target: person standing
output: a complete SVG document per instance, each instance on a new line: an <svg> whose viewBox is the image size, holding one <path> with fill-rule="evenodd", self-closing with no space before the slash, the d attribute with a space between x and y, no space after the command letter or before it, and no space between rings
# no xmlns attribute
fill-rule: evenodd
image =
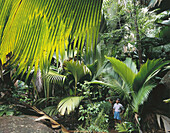
<svg viewBox="0 0 170 133"><path fill-rule="evenodd" d="M119 97L116 101L116 102L113 107L113 112L115 123L115 124L119 123L120 124L121 123L121 119L120 114L122 114L124 112L124 108L122 104L121 105Z"/></svg>

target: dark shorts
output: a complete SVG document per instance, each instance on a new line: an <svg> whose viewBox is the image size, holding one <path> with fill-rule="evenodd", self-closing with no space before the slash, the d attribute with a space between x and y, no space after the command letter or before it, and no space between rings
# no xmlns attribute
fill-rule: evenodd
<svg viewBox="0 0 170 133"><path fill-rule="evenodd" d="M121 112L114 112L114 119L121 120L120 113Z"/></svg>

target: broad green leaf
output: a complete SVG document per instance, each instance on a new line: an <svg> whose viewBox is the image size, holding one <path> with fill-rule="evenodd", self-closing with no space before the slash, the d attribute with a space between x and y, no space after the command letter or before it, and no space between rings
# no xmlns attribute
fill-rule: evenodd
<svg viewBox="0 0 170 133"><path fill-rule="evenodd" d="M62 99L58 105L58 110L62 116L63 115L66 114L64 113L70 114L70 112L75 110L75 108L79 106L80 103L83 98L84 97L80 97L76 96L78 97L69 97L63 99L63 101Z"/></svg>
<svg viewBox="0 0 170 133"><path fill-rule="evenodd" d="M65 69L66 68L69 72L72 72L70 73L74 76L75 80L76 85L77 83L81 78L87 74L90 74L91 76L91 72L89 68L85 65L79 61L75 61L71 60L72 61L69 61L65 63L66 65Z"/></svg>
<svg viewBox="0 0 170 133"><path fill-rule="evenodd" d="M100 81L95 80L90 82L86 82L86 84L97 84L106 86L112 88L110 89L117 93L121 96L124 98L122 99L130 100L131 98L130 99L130 94L131 92L129 87L124 84L122 86L117 80L113 79L110 85L110 83L107 83Z"/></svg>
<svg viewBox="0 0 170 133"><path fill-rule="evenodd" d="M43 111L50 116L52 116L57 115L58 111L56 108L56 106L49 106L45 108L44 107Z"/></svg>
<svg viewBox="0 0 170 133"><path fill-rule="evenodd" d="M48 73L43 76L44 84L45 97L48 98L49 98L51 90L51 85L53 84L57 84L62 86L64 84L66 77L67 76L62 75L51 69L50 69Z"/></svg>
<svg viewBox="0 0 170 133"><path fill-rule="evenodd" d="M5 113L5 111L0 110L0 116L3 116Z"/></svg>
<svg viewBox="0 0 170 133"><path fill-rule="evenodd" d="M113 57L106 57L106 59L108 59L111 63L115 72L119 74L119 75L126 83L129 87L130 88L132 87L134 79L136 74L124 63L117 59Z"/></svg>
<svg viewBox="0 0 170 133"><path fill-rule="evenodd" d="M163 102L168 103L170 103L170 98L168 99L163 100Z"/></svg>
<svg viewBox="0 0 170 133"><path fill-rule="evenodd" d="M86 53L93 53L97 38L98 38L98 31L100 27L100 17L102 4L102 0L39 0L0 0L0 19L0 59L3 65L6 61L6 55L12 52L12 58L10 61L10 65L19 66L16 72L16 76L23 72L27 71L29 76L32 69L35 69L35 74L38 68L48 70L54 51L56 52L57 58L64 58L65 53L68 49L69 40L70 38L70 42L78 42L78 47L83 50L84 45L85 39L87 43L86 48ZM76 50L76 45L74 45L72 50ZM81 53L82 51L78 52Z"/></svg>
<svg viewBox="0 0 170 133"><path fill-rule="evenodd" d="M136 64L133 62L131 58L126 58L126 60L124 62L136 75L138 72Z"/></svg>
<svg viewBox="0 0 170 133"><path fill-rule="evenodd" d="M91 72L93 74L91 75L96 75L97 71L98 61L96 59L95 62L91 64L88 64L87 66Z"/></svg>
<svg viewBox="0 0 170 133"><path fill-rule="evenodd" d="M148 81L156 74L157 74L157 73L159 70L161 68L169 63L170 63L170 61L166 61L166 62L161 59L155 59L151 60L146 60L148 61L144 64L142 66L140 70L136 76L134 80L133 86L133 90L136 91L137 91Z"/></svg>
<svg viewBox="0 0 170 133"><path fill-rule="evenodd" d="M43 79L44 77L44 81L45 80L50 83L54 83L63 84L65 80L66 76L62 75L51 69L50 69L48 73L44 75Z"/></svg>
<svg viewBox="0 0 170 133"><path fill-rule="evenodd" d="M150 85L143 86L138 92L138 93L133 96L132 107L133 111L137 113L138 113L139 109L139 105L143 104L145 100L147 100L148 97L151 91L156 85L154 85L150 84Z"/></svg>
<svg viewBox="0 0 170 133"><path fill-rule="evenodd" d="M92 73L92 78L93 76L92 81L99 77L102 73L106 73L104 72L107 67L106 66L108 63L108 61L103 63L102 67L101 65L100 67L97 59L93 64L87 65L87 66L90 70Z"/></svg>
<svg viewBox="0 0 170 133"><path fill-rule="evenodd" d="M115 86L113 84L102 82L103 81L93 80L95 81L87 82L85 83L88 84L98 84L102 85L113 88Z"/></svg>
<svg viewBox="0 0 170 133"><path fill-rule="evenodd" d="M6 113L7 116L11 116L14 115L14 110L8 110Z"/></svg>

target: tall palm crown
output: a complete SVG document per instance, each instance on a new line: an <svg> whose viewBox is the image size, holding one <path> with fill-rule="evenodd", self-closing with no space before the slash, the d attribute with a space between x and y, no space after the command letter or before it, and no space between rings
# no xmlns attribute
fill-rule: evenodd
<svg viewBox="0 0 170 133"><path fill-rule="evenodd" d="M0 59L3 65L6 61L6 55L11 52L12 56L11 63L16 65L20 64L17 73L18 76L22 71L25 72L29 66L28 74L34 66L36 71L39 65L41 69L43 68L47 68L52 58L54 51L56 51L57 59L60 55L61 59L64 55L66 50L69 50L68 44L70 39L70 43L74 41L73 48L75 51L76 44L78 41L78 51L83 49L83 45L86 39L86 53L94 49L96 41L98 37L98 33L100 25L100 16L101 12L102 0L0 0L0 50Z"/></svg>
<svg viewBox="0 0 170 133"><path fill-rule="evenodd" d="M155 83L151 81L152 77L156 75L160 70L160 68L164 67L165 65L169 64L169 61L163 61L162 59L146 60L148 61L144 64L142 66L139 72L138 71L134 62L130 58L123 62L113 57L106 57L106 59L108 59L112 65L113 69L119 76L119 78L113 73L111 73L109 70L109 73L114 74L113 77L115 78L108 82L110 83L94 80L96 81L88 82L91 84L99 84L107 86L111 88L117 93L126 101L131 105L132 109L135 113L139 113L139 106L144 103L144 101L148 99L149 94L154 87L155 87Z"/></svg>

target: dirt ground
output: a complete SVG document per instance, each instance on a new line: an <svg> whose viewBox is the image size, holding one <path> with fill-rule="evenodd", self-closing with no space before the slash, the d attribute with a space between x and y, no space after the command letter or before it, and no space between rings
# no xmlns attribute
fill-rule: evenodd
<svg viewBox="0 0 170 133"><path fill-rule="evenodd" d="M109 133L119 133L113 129L109 129Z"/></svg>

